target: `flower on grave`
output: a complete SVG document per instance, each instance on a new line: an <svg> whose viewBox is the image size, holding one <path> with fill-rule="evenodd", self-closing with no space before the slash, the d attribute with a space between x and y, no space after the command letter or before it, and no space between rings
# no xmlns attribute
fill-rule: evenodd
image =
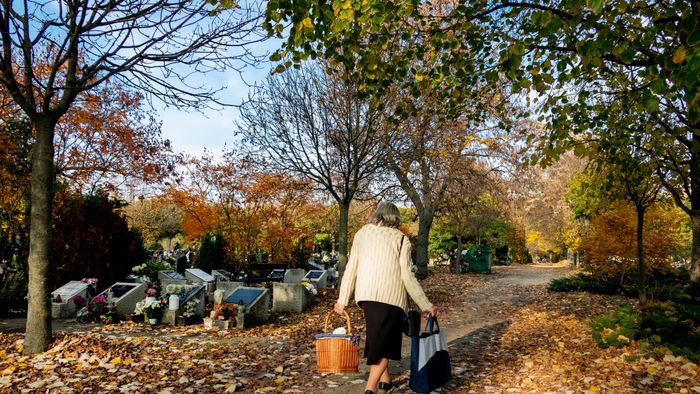
<svg viewBox="0 0 700 394"><path fill-rule="evenodd" d="M199 299L193 299L185 303L184 307L183 316L188 317L195 316L196 312L196 308L199 303Z"/></svg>
<svg viewBox="0 0 700 394"><path fill-rule="evenodd" d="M132 272L137 273L141 272L142 271L147 268L147 264L145 263L144 263L143 264L132 267Z"/></svg>
<svg viewBox="0 0 700 394"><path fill-rule="evenodd" d="M98 280L97 278L82 278L81 281L83 283L85 283L89 285L97 285L95 284L99 281Z"/></svg>
<svg viewBox="0 0 700 394"><path fill-rule="evenodd" d="M107 304L107 297L104 295L97 295L99 296L95 296L92 300L94 303L100 306L106 306Z"/></svg>
<svg viewBox="0 0 700 394"><path fill-rule="evenodd" d="M74 302L76 306L83 306L87 300L87 298L79 294L72 297L72 301Z"/></svg>
<svg viewBox="0 0 700 394"><path fill-rule="evenodd" d="M166 293L178 295L185 294L185 295L192 291L193 287L192 285L172 284L168 284L165 289L166 289Z"/></svg>
<svg viewBox="0 0 700 394"><path fill-rule="evenodd" d="M152 302L145 305L142 309L143 313L149 316L152 316L157 314L162 310L162 306L161 302L157 301L156 302Z"/></svg>
<svg viewBox="0 0 700 394"><path fill-rule="evenodd" d="M310 292L314 295L316 295L318 294L318 290L316 288L313 284L306 281L301 281L302 285Z"/></svg>
<svg viewBox="0 0 700 394"><path fill-rule="evenodd" d="M148 286L144 293L146 297L158 297L160 293L160 287L156 283L149 281L148 281L144 283Z"/></svg>

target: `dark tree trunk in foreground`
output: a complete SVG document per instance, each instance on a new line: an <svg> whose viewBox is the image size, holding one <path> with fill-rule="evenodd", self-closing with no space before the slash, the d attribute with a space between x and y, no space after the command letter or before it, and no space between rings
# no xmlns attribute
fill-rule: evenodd
<svg viewBox="0 0 700 394"><path fill-rule="evenodd" d="M51 237L51 223L53 192L54 172L53 140L55 121L43 117L34 124L36 129L36 140L32 153L30 230L29 265L29 299L27 315L26 336L24 347L24 352L30 354L41 352L47 349L52 339L51 320L51 305L49 284L51 271L49 261Z"/></svg>

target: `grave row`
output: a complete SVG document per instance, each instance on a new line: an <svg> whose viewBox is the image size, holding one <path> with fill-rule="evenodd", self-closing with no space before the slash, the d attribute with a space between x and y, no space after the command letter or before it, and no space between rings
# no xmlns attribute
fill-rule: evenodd
<svg viewBox="0 0 700 394"><path fill-rule="evenodd" d="M271 295L268 288L250 287L243 282L228 280L234 276L223 270L214 270L209 274L199 269L186 269L184 275L174 271L159 271L158 278L164 293L169 296L168 308L163 314L162 323L174 324L190 301L196 304L194 314L203 318L205 303L209 300L214 300L214 310L236 309L236 327L246 328L262 324L268 321L271 297L272 301L271 309L273 313L299 313L309 308L314 303L317 290L327 287L328 271L295 269L280 270L275 274L281 277L282 281L273 283ZM133 313L138 303L143 300L147 287L146 283L117 282L98 295L106 297L108 305L120 316L126 316ZM75 317L78 307L73 300L76 296L87 297L90 284L79 281L71 281L52 292L52 318L66 318ZM205 319L205 325L215 326L229 325L218 322L220 316L211 316Z"/></svg>

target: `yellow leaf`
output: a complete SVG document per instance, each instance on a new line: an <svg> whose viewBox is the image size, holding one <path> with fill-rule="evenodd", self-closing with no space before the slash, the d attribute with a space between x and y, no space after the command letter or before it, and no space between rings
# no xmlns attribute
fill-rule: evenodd
<svg viewBox="0 0 700 394"><path fill-rule="evenodd" d="M416 74L415 79L419 82L421 82L423 79L424 78L423 75L419 74Z"/></svg>
<svg viewBox="0 0 700 394"><path fill-rule="evenodd" d="M3 375L7 375L11 374L16 370L16 366L10 366L3 370L1 374Z"/></svg>
<svg viewBox="0 0 700 394"><path fill-rule="evenodd" d="M685 48L683 47L679 47L674 54L672 58L672 60L674 64L681 64L686 60L687 56L687 52Z"/></svg>
<svg viewBox="0 0 700 394"><path fill-rule="evenodd" d="M122 362L121 358L117 357L115 358L113 358L110 362L115 365L122 363Z"/></svg>
<svg viewBox="0 0 700 394"><path fill-rule="evenodd" d="M303 20L302 21L302 28L305 30L309 30L313 29L313 24L310 18L308 17Z"/></svg>
<svg viewBox="0 0 700 394"><path fill-rule="evenodd" d="M652 374L656 373L657 371L654 367L650 367L647 369L647 373Z"/></svg>
<svg viewBox="0 0 700 394"><path fill-rule="evenodd" d="M285 379L284 377L279 377L274 380L274 383L278 384L278 385L282 383Z"/></svg>
<svg viewBox="0 0 700 394"><path fill-rule="evenodd" d="M588 392L592 393L596 393L600 392L600 388L596 386L591 386L588 390Z"/></svg>
<svg viewBox="0 0 700 394"><path fill-rule="evenodd" d="M283 366L280 366L276 368L275 369L274 371L278 373L282 373L284 369Z"/></svg>

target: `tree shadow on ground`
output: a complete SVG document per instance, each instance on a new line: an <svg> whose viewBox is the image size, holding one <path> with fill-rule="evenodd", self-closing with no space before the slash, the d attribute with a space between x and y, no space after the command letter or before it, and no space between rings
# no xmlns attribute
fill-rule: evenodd
<svg viewBox="0 0 700 394"><path fill-rule="evenodd" d="M448 343L448 349L452 366L453 378L440 392L455 392L460 389L469 388L470 382L491 373L491 361L496 355L501 356L501 336L512 322L505 321L486 326L471 332L467 335L453 340ZM396 392L403 392L408 389L410 370L410 356L404 357L398 365L390 365L390 373L395 376L394 384L397 388Z"/></svg>

